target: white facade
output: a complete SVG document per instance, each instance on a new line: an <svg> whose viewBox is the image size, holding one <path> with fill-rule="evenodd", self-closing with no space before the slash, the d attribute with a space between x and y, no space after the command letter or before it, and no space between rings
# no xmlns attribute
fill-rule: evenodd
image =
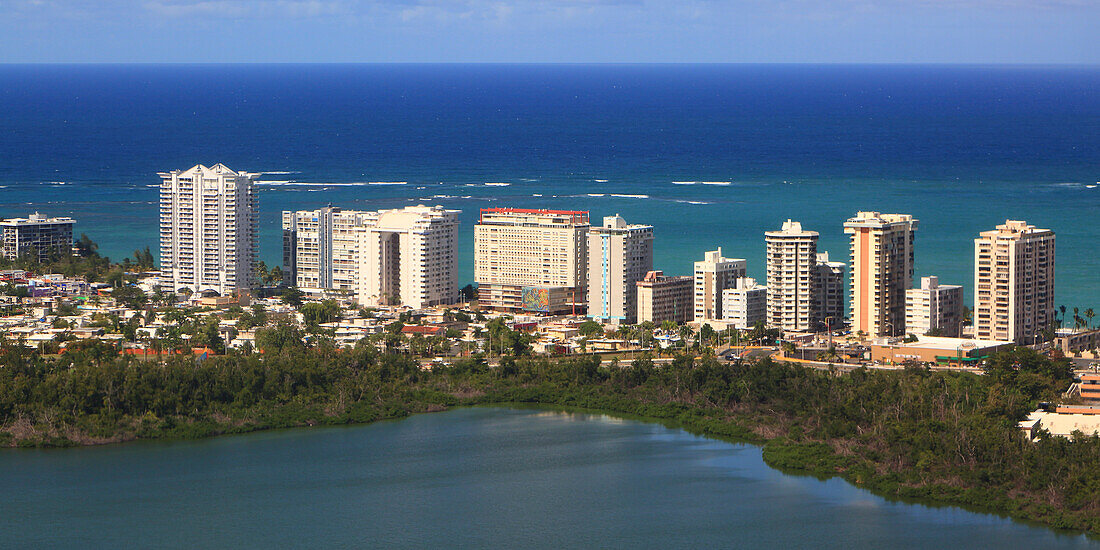
<svg viewBox="0 0 1100 550"><path fill-rule="evenodd" d="M757 284L756 279L743 277L736 280L735 285L722 291L723 315L722 320L739 329L750 329L758 322L766 322L769 291L768 287Z"/></svg>
<svg viewBox="0 0 1100 550"><path fill-rule="evenodd" d="M747 268L747 260L726 258L722 256L722 251L720 247L716 250L706 252L703 261L694 262L694 321L719 320L723 318L722 305L722 291L733 287L737 279L746 276Z"/></svg>
<svg viewBox="0 0 1100 550"><path fill-rule="evenodd" d="M256 198L253 187L255 179L259 174L233 171L221 163L210 167L199 165L185 171L177 170L158 174L162 179L160 194L160 225L161 271L165 286L176 292L185 288L195 293L214 292L222 296L233 296L254 286L254 269L256 249Z"/></svg>
<svg viewBox="0 0 1100 550"><path fill-rule="evenodd" d="M307 292L338 291L354 297L356 302L364 306L401 304L416 308L453 303L457 300L457 241L458 211L420 205L401 209L374 211L343 211L331 206L313 211L283 212L284 260L296 286Z"/></svg>
<svg viewBox="0 0 1100 550"><path fill-rule="evenodd" d="M933 330L940 332L939 336L950 337L961 337L963 303L963 287L958 285L940 285L937 276L921 277L919 288L909 289L906 293L906 333L921 336Z"/></svg>
<svg viewBox="0 0 1100 550"><path fill-rule="evenodd" d="M982 232L975 242L975 293L974 324L976 337L985 339L1010 340L1020 344L1033 344L1043 331L1052 327L1055 317L1054 289L1055 273L1055 233L1048 229L1039 229L1023 221L1007 220L993 230Z"/></svg>
<svg viewBox="0 0 1100 550"><path fill-rule="evenodd" d="M767 321L769 326L789 331L808 331L816 329L821 319L817 280L817 246L819 234L815 231L805 231L799 222L787 220L779 231L769 231L765 233L767 249L767 286L768 290Z"/></svg>
<svg viewBox="0 0 1100 550"><path fill-rule="evenodd" d="M590 228L588 234L588 316L601 322L634 324L637 318L637 282L642 280L653 268L653 227L648 225L627 224L621 216L604 217L602 226Z"/></svg>

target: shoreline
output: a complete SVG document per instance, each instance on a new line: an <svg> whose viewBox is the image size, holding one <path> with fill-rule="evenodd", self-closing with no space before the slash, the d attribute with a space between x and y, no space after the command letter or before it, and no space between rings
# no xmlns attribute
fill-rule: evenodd
<svg viewBox="0 0 1100 550"><path fill-rule="evenodd" d="M1046 529L1060 536L1075 537L1082 535L1090 541L1100 541L1100 533L1085 529L1065 528L1007 509L960 499L890 493L884 476L856 480L846 471L830 470L829 464L821 458L839 459L839 455L816 456L816 462L803 455L803 461L786 456L777 456L777 451L790 447L787 437L763 438L733 419L722 421L698 414L674 416L642 415L616 408L524 401L495 401L490 393L470 398L474 401L426 407L422 410L409 410L361 421L342 422L334 416L332 422L303 423L291 425L253 425L221 426L225 429L205 433L174 436L169 433L153 437L136 437L74 445L5 446L12 452L23 450L54 450L99 447L118 444L193 441L228 436L242 436L261 432L299 430L314 428L358 428L382 422L400 421L415 415L445 412L468 408L528 410L542 410L573 414L602 415L635 422L660 425L666 428L729 444L750 445L761 449L761 461L768 467L785 475L813 477L821 481L836 478L889 502L938 508L955 508L971 513L995 516L1028 526ZM684 413L705 413L699 408L688 408ZM635 400L634 405L654 405ZM827 445L823 442L813 442L814 446Z"/></svg>

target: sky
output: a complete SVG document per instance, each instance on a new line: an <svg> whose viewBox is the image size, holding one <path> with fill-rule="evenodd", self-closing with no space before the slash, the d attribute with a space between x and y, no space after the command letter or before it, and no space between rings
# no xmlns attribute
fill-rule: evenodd
<svg viewBox="0 0 1100 550"><path fill-rule="evenodd" d="M0 63L67 62L328 62L675 63L1047 63L1100 64L1100 0L378 0L0 0Z"/></svg>

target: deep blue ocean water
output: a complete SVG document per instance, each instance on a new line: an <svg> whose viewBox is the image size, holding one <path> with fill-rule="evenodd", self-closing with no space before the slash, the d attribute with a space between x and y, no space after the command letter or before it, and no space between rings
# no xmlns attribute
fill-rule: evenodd
<svg viewBox="0 0 1100 550"><path fill-rule="evenodd" d="M280 263L280 211L332 205L375 209L429 202L463 210L459 279L472 280L472 227L480 207L498 206L590 209L594 219L619 212L631 222L655 225L657 269L683 275L704 251L721 245L727 256L748 258L750 274L764 279L764 233L792 217L822 234L820 247L845 262L848 251L841 224L859 209L910 213L920 219L916 248L918 275L937 274L943 282L965 285L971 301L973 237L1010 217L1054 229L1058 236L1057 291L1059 304L1099 307L1097 226L1100 198L1100 67L717 65L174 65L40 66L0 65L0 216L24 215L33 210L78 218L77 231L89 234L114 258L157 243L157 172L222 161L235 170L267 171L261 191L261 257L270 264ZM406 181L406 185L365 185L377 181ZM678 184L674 182L725 182L729 185Z"/></svg>

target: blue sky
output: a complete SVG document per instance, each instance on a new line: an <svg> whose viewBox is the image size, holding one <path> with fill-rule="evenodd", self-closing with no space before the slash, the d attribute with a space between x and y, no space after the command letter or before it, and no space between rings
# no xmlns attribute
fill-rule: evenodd
<svg viewBox="0 0 1100 550"><path fill-rule="evenodd" d="M590 0L0 0L0 62L745 62L878 63L1100 63L1100 0Z"/></svg>

